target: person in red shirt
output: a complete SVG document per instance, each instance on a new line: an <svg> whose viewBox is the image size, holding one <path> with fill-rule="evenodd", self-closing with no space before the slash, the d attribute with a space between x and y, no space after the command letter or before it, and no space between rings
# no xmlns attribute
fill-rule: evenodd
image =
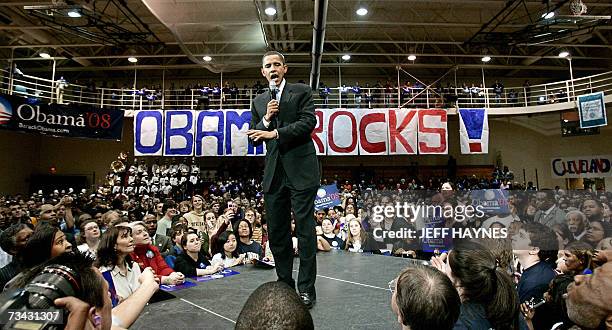
<svg viewBox="0 0 612 330"><path fill-rule="evenodd" d="M135 246L134 251L130 255L133 260L143 269L147 267L151 267L159 279L161 284L174 285L183 283L185 278L183 274L175 271L167 265L156 246L151 244L151 240L146 227L143 222L134 222L129 224L131 228Z"/></svg>

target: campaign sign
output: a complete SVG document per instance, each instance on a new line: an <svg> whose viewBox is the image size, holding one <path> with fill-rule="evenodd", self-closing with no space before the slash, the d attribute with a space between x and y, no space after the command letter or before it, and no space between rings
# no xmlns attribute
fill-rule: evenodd
<svg viewBox="0 0 612 330"><path fill-rule="evenodd" d="M578 96L578 106L580 122L580 128L584 129L589 128L603 126L607 126L607 119L603 92L598 92L590 94Z"/></svg>
<svg viewBox="0 0 612 330"><path fill-rule="evenodd" d="M316 124L311 133L312 140L318 155L346 156L369 155L440 154L448 154L448 120L446 110L440 109L315 109ZM134 119L134 156L256 156L265 154L264 144L252 143L246 135L251 118L251 111L225 109L220 111L169 110L165 111L155 110L136 111ZM488 128L485 121L481 136L472 143L481 143L478 148L478 153L486 153L486 144L488 140Z"/></svg>
<svg viewBox="0 0 612 330"><path fill-rule="evenodd" d="M195 283L190 281L186 281L182 284L176 285L168 285L164 284L160 285L160 289L167 292L172 292L181 290L192 287L197 286L197 283Z"/></svg>
<svg viewBox="0 0 612 330"><path fill-rule="evenodd" d="M482 190L474 190L469 193L472 199L472 205L475 207L480 206L480 210L486 213L491 214L506 214L510 213L509 209L508 202L509 191L500 189L486 189Z"/></svg>
<svg viewBox="0 0 612 330"><path fill-rule="evenodd" d="M87 105L76 105L46 104L39 101L17 96L0 94L0 129L4 129L23 132L44 134L56 136L99 139L120 140L122 135L123 121L124 116L123 111L112 109L98 108Z"/></svg>
<svg viewBox="0 0 612 330"><path fill-rule="evenodd" d="M321 210L326 208L330 208L341 204L339 193L336 184L330 184L332 185L322 186L318 189L316 197L314 202L315 204L315 210Z"/></svg>
<svg viewBox="0 0 612 330"><path fill-rule="evenodd" d="M200 282L205 282L217 279L231 276L235 275L240 274L239 272L229 269L225 269L220 272L216 274L202 276L192 277L195 281Z"/></svg>

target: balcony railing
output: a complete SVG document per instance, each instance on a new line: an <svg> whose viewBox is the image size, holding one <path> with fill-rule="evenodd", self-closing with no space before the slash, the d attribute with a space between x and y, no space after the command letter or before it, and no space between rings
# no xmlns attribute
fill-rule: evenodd
<svg viewBox="0 0 612 330"><path fill-rule="evenodd" d="M407 108L467 108L474 107L505 108L534 106L575 101L577 96L594 92L602 91L607 95L612 94L612 71L587 77L526 87L507 87L500 93L495 93L492 88L482 88L470 86L453 88L396 87L390 88L380 88L362 87L357 91L351 87L330 88L327 95L318 90L314 92L315 103L317 107L328 108L384 108L401 106ZM98 88L40 78L28 75L14 74L12 80L7 70L0 70L0 92L36 98L44 101L67 104L76 103L108 108L116 108L124 110L157 109L248 109L254 97L265 90L248 89L205 91L201 89L163 90L146 90Z"/></svg>

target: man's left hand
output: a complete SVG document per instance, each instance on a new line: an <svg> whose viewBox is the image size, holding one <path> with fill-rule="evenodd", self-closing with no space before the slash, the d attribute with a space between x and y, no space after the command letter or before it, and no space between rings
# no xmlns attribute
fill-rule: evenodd
<svg viewBox="0 0 612 330"><path fill-rule="evenodd" d="M276 132L274 131L254 130L248 130L246 133L249 138L255 141L259 141L260 140L264 141L274 139L276 138Z"/></svg>

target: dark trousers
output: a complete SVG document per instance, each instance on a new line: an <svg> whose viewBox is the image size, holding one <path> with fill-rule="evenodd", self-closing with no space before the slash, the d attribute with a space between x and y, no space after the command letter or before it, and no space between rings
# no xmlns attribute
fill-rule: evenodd
<svg viewBox="0 0 612 330"><path fill-rule="evenodd" d="M314 284L316 277L316 251L317 251L314 214L314 201L318 187L314 187L303 190L298 190L293 187L288 179L280 161L277 165L270 189L264 196L268 229L269 245L274 258L278 280L287 283L290 287L295 288L295 282L292 276L294 254L291 236L291 210L294 211L296 225L295 229L298 240L299 255L300 261L298 279L298 291L316 295Z"/></svg>

